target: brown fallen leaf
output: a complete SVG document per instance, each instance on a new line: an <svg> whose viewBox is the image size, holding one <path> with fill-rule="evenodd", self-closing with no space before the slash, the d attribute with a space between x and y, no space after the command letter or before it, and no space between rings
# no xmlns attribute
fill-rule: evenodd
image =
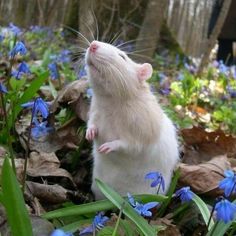
<svg viewBox="0 0 236 236"><path fill-rule="evenodd" d="M73 81L73 82L69 84L63 89L59 92L57 97L54 101L51 106L51 111L54 112L60 107L60 104L66 104L68 105L77 101L81 95L83 95L86 91L89 86L88 81L86 78L82 78L79 80Z"/></svg>
<svg viewBox="0 0 236 236"><path fill-rule="evenodd" d="M164 228L158 232L158 236L160 235L161 236L181 236L181 234L177 226L173 224L172 225L172 221L168 219L164 218L160 218L158 219L149 223L152 225L156 225L161 226Z"/></svg>
<svg viewBox="0 0 236 236"><path fill-rule="evenodd" d="M60 162L55 154L56 153L42 153L44 152L39 153L35 152L31 152L30 155L28 162L27 174L33 177L37 177L42 176L46 177L50 176L65 177L69 179L73 185L74 187L75 185L75 184L72 177L70 173L64 169L60 168Z"/></svg>
<svg viewBox="0 0 236 236"><path fill-rule="evenodd" d="M57 184L53 185L42 184L29 181L26 182L27 186L27 191L30 191L31 194L38 199L43 202L54 204L64 203L64 202L68 201L67 194L68 190Z"/></svg>
<svg viewBox="0 0 236 236"><path fill-rule="evenodd" d="M231 135L227 135L223 133L223 131L206 132L203 128L195 127L189 129L184 129L180 131L184 141L185 147L183 162L189 164L198 164L207 161L211 160L215 156L227 154L228 157L236 158L236 139Z"/></svg>
<svg viewBox="0 0 236 236"><path fill-rule="evenodd" d="M223 179L224 177L224 171L231 168L230 164L225 154L224 156L219 156L214 158L208 162L204 163L205 164L194 165L190 165L182 163L179 164L180 172L179 184L182 186L191 186L192 191L196 193L201 194L203 193L212 196L217 196L222 193L219 189L218 187L219 181Z"/></svg>

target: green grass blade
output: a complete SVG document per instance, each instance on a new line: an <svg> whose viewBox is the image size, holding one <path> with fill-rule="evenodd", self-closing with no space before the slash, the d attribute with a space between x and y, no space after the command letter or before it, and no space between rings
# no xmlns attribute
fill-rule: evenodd
<svg viewBox="0 0 236 236"><path fill-rule="evenodd" d="M149 225L145 219L135 212L135 211L130 205L127 201L125 204L125 199L124 199L117 193L111 188L100 180L96 179L96 183L99 188L102 192L116 207L120 209L123 208L123 212L126 216L132 220L141 231L144 235L149 236L155 236L157 235L157 231L150 225Z"/></svg>
<svg viewBox="0 0 236 236"><path fill-rule="evenodd" d="M5 158L2 170L2 190L3 196L2 196L7 215L8 222L10 226L11 230L11 235L16 236L33 236L32 228L30 219L27 211L22 193L15 175L10 165L8 158Z"/></svg>
<svg viewBox="0 0 236 236"><path fill-rule="evenodd" d="M196 204L198 208L201 213L206 225L207 225L208 222L210 217L210 212L207 206L202 199L195 194L194 195L193 200L195 204ZM214 223L213 219L211 219L211 221L209 225L208 230L209 230L213 227Z"/></svg>
<svg viewBox="0 0 236 236"><path fill-rule="evenodd" d="M80 220L66 225L62 227L59 228L63 230L63 231L73 233L83 226L86 225L90 225L92 223L92 219L87 219L83 220Z"/></svg>
<svg viewBox="0 0 236 236"><path fill-rule="evenodd" d="M95 212L110 210L117 207L113 204L113 203L106 199L107 200L102 200L94 202L84 204L80 205L76 205L60 209L45 213L42 217L48 219L54 219L54 218L70 216L77 215L83 215L91 213L97 213ZM162 202L166 200L166 197L161 195L142 194L144 195L136 195L134 196L137 201L141 201L144 203L152 201L155 201Z"/></svg>

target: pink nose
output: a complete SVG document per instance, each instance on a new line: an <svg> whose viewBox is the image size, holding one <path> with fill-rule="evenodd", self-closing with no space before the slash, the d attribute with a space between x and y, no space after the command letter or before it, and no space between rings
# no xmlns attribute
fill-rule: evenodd
<svg viewBox="0 0 236 236"><path fill-rule="evenodd" d="M90 49L90 51L94 53L97 49L98 48L98 44L96 42L92 42L89 49Z"/></svg>

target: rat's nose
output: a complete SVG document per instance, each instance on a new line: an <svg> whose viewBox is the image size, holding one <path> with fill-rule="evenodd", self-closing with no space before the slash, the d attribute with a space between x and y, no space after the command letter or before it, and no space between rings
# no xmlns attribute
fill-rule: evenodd
<svg viewBox="0 0 236 236"><path fill-rule="evenodd" d="M89 50L94 53L97 49L98 48L98 44L96 42L92 42L90 45L90 46Z"/></svg>

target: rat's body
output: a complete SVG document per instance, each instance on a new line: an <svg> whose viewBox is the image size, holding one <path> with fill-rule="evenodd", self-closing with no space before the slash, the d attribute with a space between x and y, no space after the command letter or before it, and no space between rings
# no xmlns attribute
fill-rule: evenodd
<svg viewBox="0 0 236 236"><path fill-rule="evenodd" d="M94 162L92 190L94 191L96 199L104 198L96 186L95 178L100 179L109 185L122 195L126 195L127 191L133 194L150 193L155 193L156 189L150 187L150 183L144 180L146 174L153 171L159 171L163 175L167 189L169 186L173 170L178 160L178 150L175 129L171 122L161 109L155 97L150 91L149 87L145 80L151 77L152 71L151 65L146 63L141 65L134 62L123 52L111 45L94 40L87 51L86 56L88 75L93 91L92 101L89 115L88 128L86 134L87 140L94 140L93 152Z"/></svg>

